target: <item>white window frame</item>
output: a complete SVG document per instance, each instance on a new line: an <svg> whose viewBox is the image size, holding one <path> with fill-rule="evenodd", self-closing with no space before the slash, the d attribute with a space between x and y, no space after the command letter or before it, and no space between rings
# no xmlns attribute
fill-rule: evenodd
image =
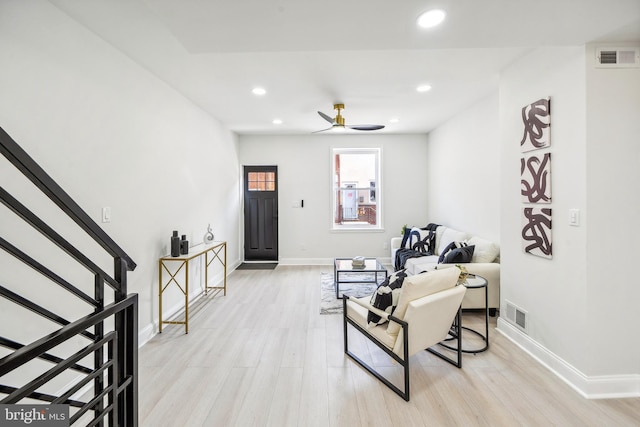
<svg viewBox="0 0 640 427"><path fill-rule="evenodd" d="M330 152L331 160L330 189L331 193L330 198L331 202L330 209L330 218L331 230L336 231L384 231L383 224L383 219L382 164L382 148L378 147L364 148L340 147L331 147ZM376 225L352 223L340 224L335 223L335 217L337 198L337 175L335 165L335 156L338 154L374 154L376 163L375 168L376 170L374 179L375 183ZM370 184L368 179L365 186L358 187L357 190L366 190L368 195L370 190Z"/></svg>

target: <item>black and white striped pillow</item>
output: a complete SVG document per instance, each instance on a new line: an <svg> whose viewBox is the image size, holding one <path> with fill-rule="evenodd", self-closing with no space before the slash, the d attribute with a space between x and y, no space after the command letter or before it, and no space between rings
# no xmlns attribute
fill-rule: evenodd
<svg viewBox="0 0 640 427"><path fill-rule="evenodd" d="M443 251L438 259L438 263L467 263L471 261L475 247L474 245L469 246L467 242L451 242Z"/></svg>
<svg viewBox="0 0 640 427"><path fill-rule="evenodd" d="M407 274L404 268L393 273L389 276L380 284L370 300L370 304L375 307L390 314L392 314L398 303L403 282L407 275ZM388 321L382 318L369 310L367 318L368 327L374 327L381 324L383 324Z"/></svg>

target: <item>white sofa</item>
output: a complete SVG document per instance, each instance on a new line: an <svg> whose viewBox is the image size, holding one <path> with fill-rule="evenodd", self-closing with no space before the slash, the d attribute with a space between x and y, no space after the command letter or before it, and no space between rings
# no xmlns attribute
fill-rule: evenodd
<svg viewBox="0 0 640 427"><path fill-rule="evenodd" d="M454 264L438 264L438 260L442 251L452 242L464 242L475 247L471 263L456 263L465 266L469 273L484 277L488 283L488 307L493 317L500 304L500 279L499 246L495 243L471 234L444 226L438 226L435 232L435 240L434 255L423 256L406 260L405 267L408 275L413 275L430 270L450 267ZM465 309L476 309L485 307L484 289L468 289L461 306ZM391 262L394 263L396 251L401 247L403 237L393 237L391 241Z"/></svg>

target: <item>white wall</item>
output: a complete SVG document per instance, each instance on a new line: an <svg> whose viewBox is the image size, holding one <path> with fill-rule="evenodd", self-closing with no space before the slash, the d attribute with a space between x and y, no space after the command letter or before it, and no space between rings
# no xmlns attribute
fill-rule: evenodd
<svg viewBox="0 0 640 427"><path fill-rule="evenodd" d="M46 2L3 1L0 5L0 54L3 58L0 70L0 125L99 223L103 206L112 207L112 223L100 224L139 265L129 276L129 290L140 296L139 326L149 334L157 320L158 298L157 259L169 252L169 238L174 228L186 235L193 244L201 242L208 223L212 224L217 240L227 240L229 245L229 264L238 264L239 176L236 136L175 91ZM8 210L2 209L0 213L0 234L33 246L32 251L42 251L41 243L29 234L20 234L11 229ZM0 171L1 185L41 204L32 193L23 193L25 185L13 179L4 163ZM0 272L0 281L7 287L28 287L6 270ZM36 293L59 309L62 304L54 290L39 288ZM63 231L71 230L72 226L55 217L54 222L63 223ZM180 301L171 299L164 304L168 309Z"/></svg>
<svg viewBox="0 0 640 427"><path fill-rule="evenodd" d="M640 251L633 248L635 242L640 241L640 229L637 225L640 215L640 192L637 187L640 182L640 68L608 69L595 67L595 46L588 46L586 64L587 88L587 151L586 155L588 192L587 209L589 213L587 249L587 310L589 314L588 322L590 335L586 373L593 375L609 375L635 373L640 377L640 334L633 331L640 322L640 288L634 280L630 280L630 271L634 271ZM612 343L616 343L616 351L610 351ZM640 395L640 378L637 389ZM638 41L630 46L640 46Z"/></svg>
<svg viewBox="0 0 640 427"><path fill-rule="evenodd" d="M628 268L635 260L638 251L624 252L638 236L633 224L638 219L637 173L638 151L638 70L623 72L592 70L591 51L581 47L566 48L542 48L516 62L503 72L500 83L501 173L501 242L502 246L501 301L509 300L528 312L528 333L522 335L501 318L498 329L510 336L584 395L593 397L640 394L639 348L637 335L631 331L638 322L637 306L638 292L635 282L628 280ZM551 146L548 150L552 155L553 259L549 260L526 254L520 248L520 210L524 206L520 200L519 143L523 130L519 110L527 104L546 96L551 96ZM569 226L569 209L580 209L580 227Z"/></svg>
<svg viewBox="0 0 640 427"><path fill-rule="evenodd" d="M330 263L333 257L363 255L389 259L389 249L385 247L392 237L399 236L403 223L425 225L429 220L426 213L427 145L425 135L344 134L340 135L267 136L240 136L239 160L242 165L277 165L279 176L279 255L281 263ZM382 169L383 231L332 231L331 188L331 147L361 147L382 148ZM296 200L304 200L304 208L291 207Z"/></svg>
<svg viewBox="0 0 640 427"><path fill-rule="evenodd" d="M441 125L429 134L427 191L428 199L428 217L431 221L461 230L467 231L498 243L500 242L500 156L498 155L500 147L498 113L499 109L497 92Z"/></svg>
<svg viewBox="0 0 640 427"><path fill-rule="evenodd" d="M640 215L640 197L634 187L640 180L640 152L636 138L640 131L640 86L639 69L609 70L593 67L594 47L540 48L508 67L501 75L499 92L451 119L430 133L428 147L428 218L465 230L469 230L501 242L501 317L498 323L500 329L584 395L594 397L640 395L640 338L629 330L640 321L637 303L640 299L640 289L628 280L629 268L634 262L638 252L629 249L638 238L639 231L634 225ZM551 147L543 151L552 153L553 260L549 260L525 254L520 241L522 204L520 193L520 141L523 130L520 114L523 106L546 96L551 96L552 114ZM505 321L505 299L527 311L528 329L525 335ZM580 209L581 226L575 227L568 225L569 209Z"/></svg>

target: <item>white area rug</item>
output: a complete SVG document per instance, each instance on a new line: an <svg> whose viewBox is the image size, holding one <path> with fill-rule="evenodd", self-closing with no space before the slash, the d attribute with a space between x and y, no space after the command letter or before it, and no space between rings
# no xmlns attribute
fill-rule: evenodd
<svg viewBox="0 0 640 427"><path fill-rule="evenodd" d="M320 314L342 314L343 300L336 298L336 293L333 273L321 273L321 293ZM377 284L369 283L363 284L357 283L340 284L340 294L346 294L353 297L361 297L371 295L377 289ZM379 283L384 280L384 274L378 274ZM366 274L373 280L373 273L361 273L362 277ZM354 275L354 280L362 280L365 278Z"/></svg>

